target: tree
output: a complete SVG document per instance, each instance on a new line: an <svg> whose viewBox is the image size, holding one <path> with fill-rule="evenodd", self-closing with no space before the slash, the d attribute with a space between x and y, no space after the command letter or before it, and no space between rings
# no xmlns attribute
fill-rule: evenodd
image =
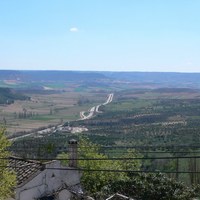
<svg viewBox="0 0 200 200"><path fill-rule="evenodd" d="M131 177L130 175L130 180L126 181L123 180L119 181L113 182L105 188L102 192L103 195L106 196L109 194L117 193L116 192L128 195L130 197L140 200L147 200L151 199L156 200L187 200L192 199L198 196L199 196L200 189L199 185L191 187L186 187L183 183L175 181L176 180L168 178L164 175L159 173L157 174L145 174L140 173L142 174L135 174Z"/></svg>
<svg viewBox="0 0 200 200"><path fill-rule="evenodd" d="M4 134L5 133L5 129L1 129L0 132L0 200L3 200L8 197L12 194L13 187L15 186L16 181L16 177L14 173L10 170L7 168L9 160L7 159L10 155L7 149L11 144L7 139Z"/></svg>
<svg viewBox="0 0 200 200"><path fill-rule="evenodd" d="M105 186L109 184L111 182L121 180L127 180L128 178L128 174L124 172L117 173L101 171L102 170L139 170L140 166L140 162L133 160L97 160L100 159L107 159L108 157L107 155L100 153L101 146L98 145L93 143L86 138L82 138L79 142L79 153L78 158L82 159L84 160L79 160L78 165L79 167L84 169L81 179L81 183L82 183L84 188L91 194L93 194L99 191ZM128 153L121 158L135 157L138 156L135 151L132 150L127 152ZM62 154L58 157L62 158L66 158L67 156L66 154ZM87 160L89 159L98 159L96 160ZM93 170L100 170L98 171L91 171Z"/></svg>

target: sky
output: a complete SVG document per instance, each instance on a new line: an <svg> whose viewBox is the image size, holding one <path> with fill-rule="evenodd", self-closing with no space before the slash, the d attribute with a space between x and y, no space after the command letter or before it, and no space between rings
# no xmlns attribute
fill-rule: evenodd
<svg viewBox="0 0 200 200"><path fill-rule="evenodd" d="M72 70L107 71L143 71L148 72L153 71L166 72L200 72L200 0L0 0L0 69L33 70Z"/></svg>

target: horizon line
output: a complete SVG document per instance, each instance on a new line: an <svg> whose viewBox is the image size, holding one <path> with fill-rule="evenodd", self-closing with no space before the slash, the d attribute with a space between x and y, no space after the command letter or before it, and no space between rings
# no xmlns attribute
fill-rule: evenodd
<svg viewBox="0 0 200 200"><path fill-rule="evenodd" d="M116 73L172 73L193 74L199 74L200 72L199 70L199 72L193 71L195 72L179 71L139 71L123 70L125 71L121 70L83 70L79 69L81 70L64 69L0 69L0 71L50 71L48 72L52 71L57 72L61 71L72 72L100 72L107 73L105 72Z"/></svg>

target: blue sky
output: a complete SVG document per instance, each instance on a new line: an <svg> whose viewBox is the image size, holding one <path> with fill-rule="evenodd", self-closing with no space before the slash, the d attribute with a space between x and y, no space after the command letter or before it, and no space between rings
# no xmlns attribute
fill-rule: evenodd
<svg viewBox="0 0 200 200"><path fill-rule="evenodd" d="M200 0L0 0L0 69L24 69L55 70L82 70L115 71L165 71L188 72L200 72Z"/></svg>

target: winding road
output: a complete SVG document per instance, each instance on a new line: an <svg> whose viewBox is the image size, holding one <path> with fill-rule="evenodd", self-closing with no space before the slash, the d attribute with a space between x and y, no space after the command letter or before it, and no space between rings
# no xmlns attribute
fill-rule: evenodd
<svg viewBox="0 0 200 200"><path fill-rule="evenodd" d="M101 113L101 111L99 111L100 106L105 105L106 105L112 102L114 95L114 93L110 93L112 94L109 94L107 100L102 104L100 104L89 109L89 114L86 115L87 112L85 111L81 111L80 114L80 120L84 120L92 118L95 114L96 113Z"/></svg>
<svg viewBox="0 0 200 200"><path fill-rule="evenodd" d="M91 118L97 113L101 113L101 111L99 111L100 106L105 105L106 105L112 102L114 94L112 92L110 95L109 93L107 100L103 103L96 106L94 106L91 108L90 108L88 112L82 111L80 113L80 119L79 119L76 121L89 119ZM14 141L18 139L23 138L30 136L37 136L38 134L38 137L42 135L49 134L51 132L55 132L58 128L62 128L63 126L61 123L60 125L54 126L50 128L45 128L42 130L26 134L18 136L15 136L9 139L10 141Z"/></svg>

